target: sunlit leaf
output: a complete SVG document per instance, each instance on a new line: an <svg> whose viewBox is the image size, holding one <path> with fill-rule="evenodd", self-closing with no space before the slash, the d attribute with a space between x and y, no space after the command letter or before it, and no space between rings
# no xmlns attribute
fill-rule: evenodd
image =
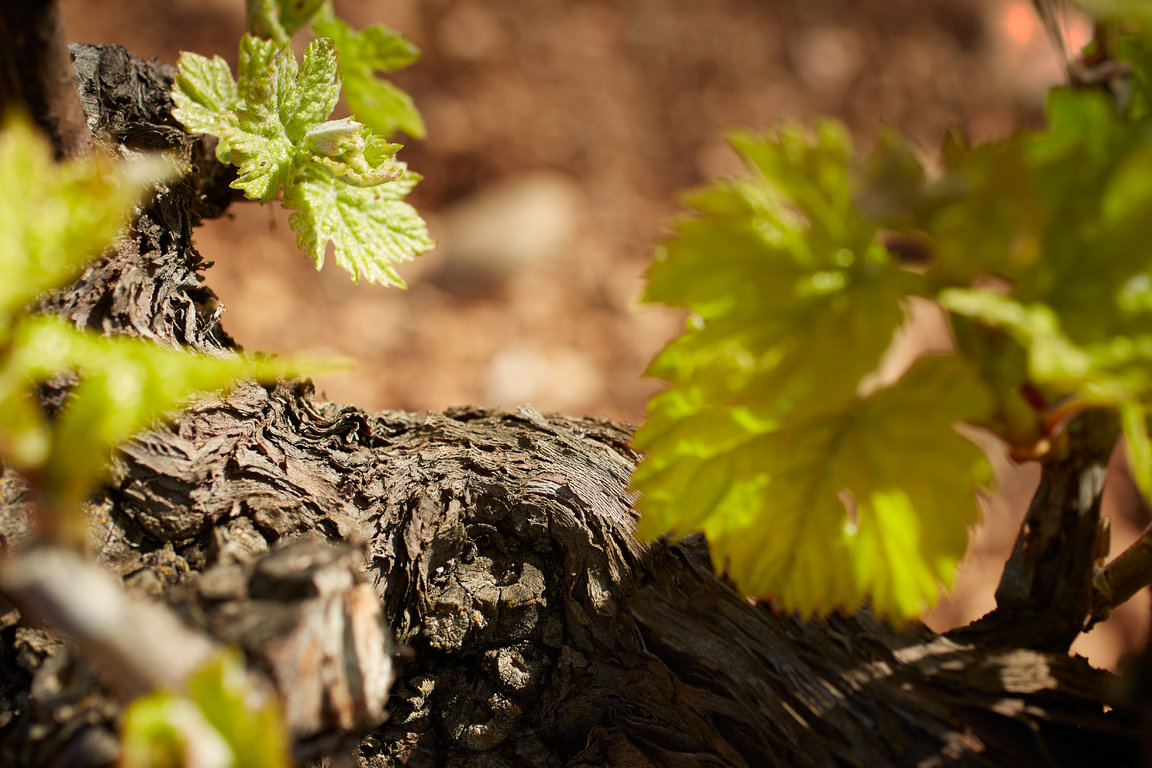
<svg viewBox="0 0 1152 768"><path fill-rule="evenodd" d="M216 56L210 59L194 53L183 52L180 57L172 93L175 106L172 113L189 131L207 133L220 137L235 118L232 111L238 107L240 101L238 89L227 63L223 58ZM230 154L226 142L222 140L217 145L217 156L224 162L229 162Z"/></svg>
<svg viewBox="0 0 1152 768"><path fill-rule="evenodd" d="M46 141L23 118L10 116L0 132L0 275L0 338L4 335L13 315L45 291L71 283L91 260L99 255L130 221L136 204L159 182L174 175L177 167L170 161L153 157L129 163L98 154L57 164Z"/></svg>
<svg viewBox="0 0 1152 768"><path fill-rule="evenodd" d="M432 247L425 224L416 211L402 199L419 177L409 172L399 179L373 186L359 186L346 179L323 173L308 174L290 188L284 203L286 208L294 210L290 218L300 248L315 260L318 269L323 265L327 244L333 242L336 261L357 280L362 277L373 283L384 283L403 287L404 283L392 266Z"/></svg>
<svg viewBox="0 0 1152 768"><path fill-rule="evenodd" d="M250 359L231 354L213 357L126 337L105 337L77 329L58 317L37 316L22 320L13 331L11 353L0 375L0 394L6 394L3 402L13 409L4 422L19 414L9 438L25 448L9 459L44 465L42 472L49 488L68 509L81 501L103 474L112 448L148 426L165 413L187 404L193 395L218 390L244 378L272 380L298 374L299 364L280 360ZM66 371L76 371L80 377L61 413L50 422L33 418L33 385Z"/></svg>
<svg viewBox="0 0 1152 768"><path fill-rule="evenodd" d="M433 247L425 225L413 207L401 200L420 178L394 158L400 145L389 143L381 132L350 118L327 120L339 97L338 55L333 41L323 38L311 41L299 66L290 47L277 49L274 42L246 35L241 47L237 104L212 115L210 105L224 107L225 98L208 98L197 95L228 90L216 82L221 73L195 58L188 58L175 82L177 104L195 104L190 110L189 130L219 131L222 150L217 153L239 166L239 176L233 184L249 197L266 203L283 193L284 206L294 211L289 220L301 247L321 267L329 241L334 244L336 261L357 279L403 286L393 267ZM405 41L393 33L375 32L353 33L332 20L344 36L362 60L347 56L357 67L378 66L415 55Z"/></svg>
<svg viewBox="0 0 1152 768"><path fill-rule="evenodd" d="M934 604L942 586L948 586L967 545L967 529L978 521L975 486L989 477L982 451L954 431L954 424L980 416L989 404L981 386L957 358L925 358L894 386L880 389L839 409L808 416L767 430L730 416L721 441L689 430L650 438L642 429L636 445L650 453L634 475L633 486L641 492L639 536L652 537L670 529L682 534L699 529L707 534L717 567L726 569L742 590L771 599L778 607L807 614L855 608L867 600L875 611L900 619L915 617ZM697 426L715 429L715 417Z"/></svg>
<svg viewBox="0 0 1152 768"><path fill-rule="evenodd" d="M789 126L763 138L738 137L736 144L756 175L715 185L689 199L696 216L677 223L677 236L663 247L650 271L645 297L692 311L685 332L657 356L648 370L671 384L650 402L648 421L635 433L634 446L647 454L632 478L642 516L637 534L646 538L704 530L719 568L725 568L743 590L807 614L870 603L876 611L904 620L934 603L941 586L949 584L978 512L972 489L983 476L983 453L953 431L956 423L985 416L991 406L984 387L961 359L924 359L898 383L861 395L863 380L876 370L902 320L905 299L924 289L921 276L902 267L878 241L879 229L856 209L851 145L840 127L824 123L813 133Z"/></svg>
<svg viewBox="0 0 1152 768"><path fill-rule="evenodd" d="M394 71L409 66L419 58L419 50L398 33L380 25L373 25L358 32L339 19L331 18L313 23L313 32L332 39L339 54L339 63L344 86L344 94L350 108L358 120L382 136L388 136L400 129L414 138L423 138L425 134L424 123L410 96L381 77L377 73Z"/></svg>

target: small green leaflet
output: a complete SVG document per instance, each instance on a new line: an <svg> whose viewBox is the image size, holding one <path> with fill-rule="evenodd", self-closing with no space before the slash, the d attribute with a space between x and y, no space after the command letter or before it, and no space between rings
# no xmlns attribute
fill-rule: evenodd
<svg viewBox="0 0 1152 768"><path fill-rule="evenodd" d="M329 4L329 0L247 0L247 14L249 30L254 35L274 41L278 47L288 45L293 34L304 26Z"/></svg>
<svg viewBox="0 0 1152 768"><path fill-rule="evenodd" d="M285 207L294 211L289 222L297 232L298 247L315 260L318 268L323 265L326 242L335 242L335 259L356 280L362 276L370 282L404 286L404 282L390 266L432 247L423 222L414 208L401 200L420 177L409 173L396 180L372 186L360 186L328 173L317 172L305 176L289 190L284 202Z"/></svg>
<svg viewBox="0 0 1152 768"><path fill-rule="evenodd" d="M285 206L295 211L289 219L299 243L321 268L329 241L334 245L336 260L356 278L400 286L404 284L392 267L433 247L422 218L402 199L420 178L395 159L399 145L388 143L382 135L351 119L327 120L341 92L335 43L323 38L311 41L299 66L290 47L277 48L274 42L248 35L242 40L238 81L233 82L223 62L183 53L174 89L175 115L190 130L209 132L219 137L218 158L236 164L240 173L232 186L243 190L248 198L269 202L282 192Z"/></svg>
<svg viewBox="0 0 1152 768"><path fill-rule="evenodd" d="M778 606L808 614L855 607L868 599L874 610L903 621L935 602L941 584L949 584L979 511L972 490L986 476L983 453L953 430L956 423L982 416L989 404L983 388L959 358L925 358L896 383L861 395L861 380L876 369L903 320L903 301L925 289L921 276L903 268L877 241L878 228L858 212L853 197L852 147L841 126L826 121L810 132L790 125L762 138L739 136L733 141L753 172L752 178L718 183L689 199L698 215L677 223L677 237L667 244L651 268L646 298L693 311L687 330L655 358L648 372L671 382L649 405L649 418L635 435L634 446L647 454L632 479L642 515L637 535L646 538L705 530L717 561L747 593L769 596Z"/></svg>
<svg viewBox="0 0 1152 768"><path fill-rule="evenodd" d="M400 129L414 138L424 138L426 131L423 121L410 96L389 82L378 77L376 73L393 71L412 65L420 56L419 50L396 32L380 25L374 25L360 31L355 30L341 20L332 18L316 21L312 28L314 33L332 39L339 54L340 73L343 79L345 97L352 112L372 131L382 136L388 136Z"/></svg>
<svg viewBox="0 0 1152 768"><path fill-rule="evenodd" d="M185 52L181 57L172 93L175 105L173 113L183 124L188 131L209 134L221 137L229 124L232 111L239 105L240 99L238 89L227 63L220 55L209 59L198 54ZM217 155L222 162L230 163L230 153L222 137L217 148Z"/></svg>
<svg viewBox="0 0 1152 768"><path fill-rule="evenodd" d="M187 695L161 691L133 701L126 709L123 720L121 765L125 768L152 768L171 765L233 766L239 768L288 768L291 764L288 733L276 701L255 689L245 670L239 652L228 650L194 674L188 683Z"/></svg>

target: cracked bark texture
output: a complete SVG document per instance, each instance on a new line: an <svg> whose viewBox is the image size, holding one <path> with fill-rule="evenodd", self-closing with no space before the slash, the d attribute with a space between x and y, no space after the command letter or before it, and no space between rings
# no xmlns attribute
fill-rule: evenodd
<svg viewBox="0 0 1152 768"><path fill-rule="evenodd" d="M602 421L539 414L527 407L505 413L463 408L439 414L379 413L314 400L308 383L291 383L268 389L251 384L197 406L172 425L144 434L117 454L112 482L90 505L95 557L133 593L166 603L195 628L240 647L282 690L314 687L323 707L297 744L297 756L367 766L881 766L1130 765L1139 763L1135 721L1115 704L1116 678L1063 654L950 640L916 625L897 632L865 613L803 622L746 599L713 573L705 542L695 536L678 545L637 543L627 480L635 461L626 427ZM83 325L210 349L228 342L215 323L211 293L200 283L188 228L228 200L221 171L202 154L199 174L160 195L126 243L45 306ZM0 604L0 765L106 766L116 759L115 724L120 705L96 672L59 636ZM114 48L73 48L89 119L105 141L145 136L190 153L196 144L173 132L164 89L168 71ZM381 681L356 678L365 667L320 663L313 678L278 678L284 660L316 647L333 648L356 634L302 638L300 626L354 628L354 620L312 623L310 616L358 616L369 598L397 638L398 674L382 725L355 698ZM19 478L7 472L0 483L0 530L8 546L19 546L28 525Z"/></svg>

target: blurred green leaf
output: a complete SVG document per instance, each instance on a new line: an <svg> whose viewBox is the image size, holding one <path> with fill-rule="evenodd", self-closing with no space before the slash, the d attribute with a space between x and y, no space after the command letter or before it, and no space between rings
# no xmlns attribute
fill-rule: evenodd
<svg viewBox="0 0 1152 768"><path fill-rule="evenodd" d="M244 378L271 380L297 375L301 364L282 360L245 358L230 354L217 358L127 337L104 337L77 329L58 317L39 316L22 319L13 331L11 352L0 374L0 407L9 412L3 421L14 447L24 451L11 454L10 459L25 466L44 463L43 474L48 487L67 509L80 502L103 475L112 448L153 423L157 417L189 403L191 396L220 389ZM76 371L81 375L62 412L50 422L42 416L35 418L33 385L66 371Z"/></svg>
<svg viewBox="0 0 1152 768"><path fill-rule="evenodd" d="M985 389L962 360L923 360L899 382L862 397L862 382L876 370L904 317L904 300L924 290L923 277L902 267L878 241L879 228L856 209L852 146L840 126L823 122L813 133L790 125L764 137L736 136L735 143L754 176L718 183L689 198L697 214L676 224L677 236L661 249L649 272L645 298L692 311L685 332L658 355L647 371L671 383L649 403L649 417L635 435L634 446L647 454L632 478L642 516L637 534L646 538L705 530L719 568L726 568L742 589L806 614L856 607L866 600L879 612L904 620L932 604L962 555L978 510L971 490L985 475L982 453L952 430L957 422L986 416L991 405ZM924 181L897 157L901 178Z"/></svg>
<svg viewBox="0 0 1152 768"><path fill-rule="evenodd" d="M197 705L207 721L222 735L233 751L237 766L256 768L285 768L291 764L288 749L290 740L277 699L262 694L254 688L238 652L224 652L216 660L194 674L188 682L188 695Z"/></svg>
<svg viewBox="0 0 1152 768"><path fill-rule="evenodd" d="M276 0L279 14L279 21L289 35L293 34L311 21L330 0Z"/></svg>
<svg viewBox="0 0 1152 768"><path fill-rule="evenodd" d="M233 751L225 740L208 722L193 702L167 692L161 692L136 700L125 709L122 728L120 767L125 768L240 768Z"/></svg>
<svg viewBox="0 0 1152 768"><path fill-rule="evenodd" d="M126 708L122 729L122 751L121 764L123 768L287 768L291 765L288 734L276 701L257 690L248 676L239 653L226 650L190 678L185 695L169 692L158 692L136 700Z"/></svg>
<svg viewBox="0 0 1152 768"><path fill-rule="evenodd" d="M5 336L13 317L45 291L68 284L78 277L86 265L105 249L111 240L129 223L136 204L159 182L174 175L176 168L172 161L154 156L130 163L118 162L101 154L57 164L50 148L23 117L10 115L0 131L0 272L5 277L0 283L0 339Z"/></svg>

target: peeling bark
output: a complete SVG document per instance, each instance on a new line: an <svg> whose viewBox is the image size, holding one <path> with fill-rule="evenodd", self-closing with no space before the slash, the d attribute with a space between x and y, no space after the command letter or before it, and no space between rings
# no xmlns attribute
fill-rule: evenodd
<svg viewBox="0 0 1152 768"><path fill-rule="evenodd" d="M747 600L713 572L705 541L695 536L677 545L638 543L627 481L636 460L626 426L519 410L453 409L442 414L366 413L353 407L314 402L308 383L265 388L249 385L195 407L174 424L142 435L116 455L113 482L90 504L95 557L135 595L163 602L199 631L241 648L286 694L308 702L295 716L298 758L351 753L359 766L881 766L1132 765L1138 761L1135 720L1117 707L1114 677L1066 655L939 637L917 624L898 632L863 613L804 622ZM144 214L133 238L46 306L84 325L208 349L229 342L215 326L211 294L200 282L188 228L207 208L199 190L218 187L219 169L201 165L207 175L175 185ZM106 766L116 757L114 730L120 703L66 640L0 605L0 764ZM77 63L96 57L99 79L95 125L137 125L136 135L160 135L191 152L191 144L169 132L164 70L110 48L76 48ZM9 547L19 547L28 524L19 479L7 472L0 483L0 531ZM394 650L369 639L375 609L396 637L398 671L383 725L373 703L386 683L383 660ZM313 676L299 674L303 657L318 659ZM141 92L144 101L104 95Z"/></svg>

